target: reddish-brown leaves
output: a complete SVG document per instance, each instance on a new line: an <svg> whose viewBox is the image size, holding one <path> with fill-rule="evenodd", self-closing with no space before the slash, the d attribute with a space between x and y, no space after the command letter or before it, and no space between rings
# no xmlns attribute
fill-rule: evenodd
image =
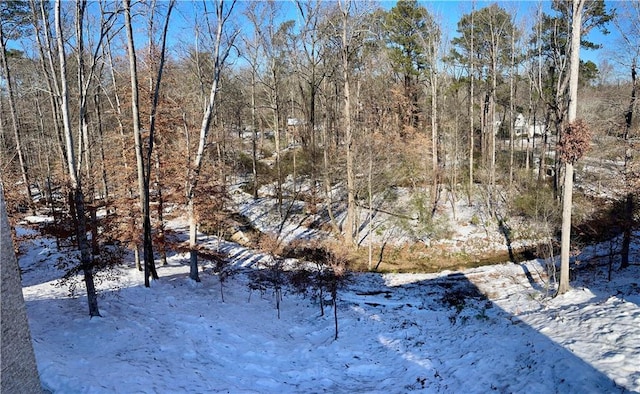
<svg viewBox="0 0 640 394"><path fill-rule="evenodd" d="M586 123L582 119L578 119L566 127L557 145L557 151L563 163L569 163L573 164L583 156L589 148L591 139L591 133Z"/></svg>

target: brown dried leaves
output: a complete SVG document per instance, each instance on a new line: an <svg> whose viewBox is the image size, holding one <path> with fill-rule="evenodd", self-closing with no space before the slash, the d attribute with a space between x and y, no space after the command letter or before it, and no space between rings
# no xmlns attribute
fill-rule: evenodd
<svg viewBox="0 0 640 394"><path fill-rule="evenodd" d="M581 119L577 119L566 127L557 145L557 151L563 163L569 163L573 164L583 156L590 147L591 133L586 123Z"/></svg>

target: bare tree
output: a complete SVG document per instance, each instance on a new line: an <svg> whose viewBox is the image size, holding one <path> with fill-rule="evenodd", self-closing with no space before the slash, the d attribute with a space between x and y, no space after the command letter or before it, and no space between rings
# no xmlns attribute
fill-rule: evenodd
<svg viewBox="0 0 640 394"><path fill-rule="evenodd" d="M160 94L160 89L165 63L167 36L171 13L175 4L175 0L170 0L168 4L163 27L161 39L157 73L155 79L155 84L153 84L153 78L150 76L150 82L153 95L150 114L149 125L149 132L146 162L145 175L147 190L147 195L145 199L147 204L145 218L150 215L149 203L150 205L149 187L151 176L152 156L154 156L155 170L155 180L158 206L157 210L158 230L158 235L161 258L163 265L167 265L167 260L165 242L165 231L163 214L164 206L164 201L162 188L160 178L160 154L156 151L154 155L154 149L157 112ZM153 49L155 45L153 41L153 19L150 17L149 40L149 57L157 55ZM145 224L149 229L149 239L151 239L151 233L150 229L151 225L149 217L149 222ZM155 273L155 268L153 263L149 266L154 268L152 274ZM151 6L155 8L155 3Z"/></svg>
<svg viewBox="0 0 640 394"><path fill-rule="evenodd" d="M439 86L441 77L438 62L440 52L441 40L441 34L440 29L434 18L428 17L426 23L430 26L427 32L423 31L419 32L419 40L423 48L427 62L426 80L424 83L425 96L430 98L431 142L431 163L432 177L431 202L431 215L434 216L437 208L440 185L440 179L439 138L440 138L438 105L439 93Z"/></svg>
<svg viewBox="0 0 640 394"><path fill-rule="evenodd" d="M479 78L482 93L480 117L481 135L481 152L482 160L487 176L485 181L488 186L489 197L487 201L490 211L494 214L494 187L496 183L496 136L499 126L496 109L499 104L497 98L499 82L504 78L505 68L510 64L511 56L511 36L514 32L512 16L508 11L496 4L492 4L468 15L464 15L458 24L458 29L464 36L460 38L454 38L453 43L468 55L468 50L473 53L475 66L473 72L484 77ZM471 38L473 34L474 47L468 47Z"/></svg>
<svg viewBox="0 0 640 394"><path fill-rule="evenodd" d="M296 0L295 4L303 23L297 37L298 48L291 48L298 51L292 53L299 76L299 90L304 102L302 108L306 118L303 127L304 132L301 137L303 145L310 157L311 183L311 199L310 206L315 210L317 190L318 172L317 164L318 158L318 143L317 130L319 125L318 116L318 100L322 84L327 75L328 70L322 67L322 63L329 54L324 43L326 36L326 27L323 23L322 17L324 8L323 2L318 0L310 1L304 1Z"/></svg>
<svg viewBox="0 0 640 394"><path fill-rule="evenodd" d="M355 200L354 173L354 165L353 160L354 152L352 132L351 99L350 71L351 67L350 62L352 43L352 38L353 32L349 27L350 12L352 4L351 0L339 1L340 9L342 16L341 47L343 82L344 108L344 125L346 156L347 208L346 227L344 231L345 235L345 241L348 246L352 246L354 242L355 218L356 213ZM324 144L327 145L327 140Z"/></svg>
<svg viewBox="0 0 640 394"><path fill-rule="evenodd" d="M145 242L147 237L145 218L148 213L148 209L146 209L148 203L145 199L146 194L145 192L144 169L142 146L142 138L140 128L139 99L138 96L138 82L136 58L131 21L130 0L123 0L124 13L125 17L125 25L127 33L127 46L128 50L131 92L131 102L133 129L135 148L139 199L143 222L143 258L145 274L145 286L149 286L148 279L149 266L147 260L153 261L153 254L152 245ZM138 248L136 245L136 254Z"/></svg>
<svg viewBox="0 0 640 394"><path fill-rule="evenodd" d="M139 240L137 228L137 221L138 217L131 208L130 204L135 198L135 191L132 185L132 167L130 163L131 159L129 154L130 138L125 129L125 115L123 109L123 104L124 98L121 98L120 88L117 79L118 72L112 48L114 35L108 35L106 39L106 45L103 45L103 58L105 59L109 73L109 83L105 83L101 84L104 96L108 101L111 112L118 126L119 138L121 150L120 163L124 170L119 174L124 181L125 189L126 193L116 193L115 197L115 206L121 205L125 208L121 212L128 212L128 217L124 219L126 230L119 234L133 251L135 265L139 272L143 270L140 259ZM105 5L101 1L102 15L106 13ZM118 204L123 201L123 204Z"/></svg>
<svg viewBox="0 0 640 394"><path fill-rule="evenodd" d="M34 0L30 0L32 22L35 29L35 34L42 72L45 77L49 94L49 104L51 108L51 121L57 140L57 148L62 159L62 166L66 166L67 158L62 135L60 109L60 88L55 76L55 69L51 38L51 28L44 2Z"/></svg>
<svg viewBox="0 0 640 394"><path fill-rule="evenodd" d="M629 67L631 79L631 92L628 105L624 115L624 132L623 137L625 141L625 173L627 192L624 203L623 234L621 253L621 268L629 267L629 258L633 223L633 217L635 208L634 187L631 183L636 182L637 177L632 168L632 155L631 134L634 121L634 114L637 104L638 85L637 70L640 54L637 43L640 38L640 4L636 2L624 3L623 12L615 21L615 25L621 34L622 48L621 52L629 55L620 57L625 67Z"/></svg>
<svg viewBox="0 0 640 394"><path fill-rule="evenodd" d="M246 12L247 16L253 25L253 38L245 37L243 41L245 49L245 58L249 61L251 78L250 85L250 93L252 140L252 164L253 186L253 194L254 198L258 198L258 190L259 184L258 180L257 161L258 117L257 88L260 78L259 73L262 63L263 48L267 45L263 40L264 33L262 31L266 10L266 8L259 8L261 4L267 3L252 2ZM276 144L279 148L279 141L276 140ZM276 139L280 135L276 134ZM277 158L279 159L279 155L277 152ZM275 129L278 129L277 123Z"/></svg>
<svg viewBox="0 0 640 394"><path fill-rule="evenodd" d="M203 114L200 129L198 146L195 157L189 172L186 194L187 206L189 218L189 239L190 261L190 278L197 282L200 282L198 271L197 238L197 220L194 203L196 188L200 179L200 174L203 164L204 155L207 143L210 127L217 103L217 97L221 72L229 53L237 32L234 32L223 49L223 36L224 28L230 17L236 1L232 0L231 4L227 9L223 0L218 0L215 7L216 19L216 27L213 52L213 75L211 87L209 95Z"/></svg>
<svg viewBox="0 0 640 394"><path fill-rule="evenodd" d="M558 295L564 294L570 289L569 282L569 268L571 223L574 165L574 160L569 157L564 157L565 168L562 212L561 253L561 263L560 280L557 292ZM570 124L576 123L577 113L577 93L579 72L580 50L580 42L582 26L582 16L585 0L572 0L572 7L571 41L570 54L569 95L568 120ZM566 131L564 135L570 134ZM570 151L572 147L567 147Z"/></svg>
<svg viewBox="0 0 640 394"><path fill-rule="evenodd" d="M150 287L149 278L158 279L153 252L150 212L150 184L153 156L154 138L156 115L165 57L166 38L171 12L174 6L174 1L169 1L163 30L159 64L153 92L153 100L151 107L148 140L146 144L147 152L143 151L142 134L140 128L140 120L138 90L138 77L130 8L130 0L123 0L127 38L132 97L131 101L138 176L139 190L143 224L143 251L145 286ZM153 10L150 17L153 18Z"/></svg>
<svg viewBox="0 0 640 394"><path fill-rule="evenodd" d="M469 174L468 197L468 204L471 205L474 181L474 155L475 139L474 110L475 65L475 58L472 50L468 52L469 69L470 88L469 95ZM471 33L470 36L470 47L474 49L475 25L474 17L475 11L475 1L472 1L472 8L470 22Z"/></svg>
<svg viewBox="0 0 640 394"><path fill-rule="evenodd" d="M30 181L25 156L17 111L16 106L12 80L7 58L6 40L2 22L0 22L0 60L5 78L6 82L5 86L7 90L12 130L13 128L15 146L22 178L26 193L27 204L35 214L35 209L32 198Z"/></svg>
<svg viewBox="0 0 640 394"><path fill-rule="evenodd" d="M264 73L256 73L257 85L262 87L263 94L266 95L266 102L262 104L271 112L271 116L265 118L274 132L276 179L276 197L278 201L277 207L279 214L283 214L282 210L283 202L282 185L283 181L282 166L282 136L282 120L284 116L282 84L285 77L285 67L287 47L287 37L289 30L293 25L293 21L288 21L278 25L279 7L277 2L273 0L253 3L247 14L254 28L258 34L259 45L262 55L260 60L264 63Z"/></svg>
<svg viewBox="0 0 640 394"><path fill-rule="evenodd" d="M56 0L54 13L60 75L61 97L61 110L63 118L64 135L66 144L68 175L72 192L72 207L76 215L76 235L81 257L81 265L84 275L90 316L100 316L93 276L93 260L91 254L86 232L87 228L86 223L83 188L75 154L73 136L71 125L71 117L69 109L69 93L67 77L68 68L66 59L61 12L61 0ZM80 13L76 13L76 18L81 17ZM76 39L81 40L81 36Z"/></svg>

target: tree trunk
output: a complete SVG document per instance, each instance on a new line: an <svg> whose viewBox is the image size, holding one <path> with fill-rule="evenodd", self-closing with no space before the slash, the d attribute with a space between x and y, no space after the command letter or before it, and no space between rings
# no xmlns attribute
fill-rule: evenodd
<svg viewBox="0 0 640 394"><path fill-rule="evenodd" d="M76 163L76 156L74 151L73 138L71 127L71 120L69 112L69 94L66 74L67 68L60 8L61 8L61 0L56 0L55 5L55 20L60 73L61 99L61 112L62 112L68 164L67 168L73 196L72 208L74 208L76 216L76 235L79 249L81 253L81 264L84 274L90 316L100 316L93 276L93 262L86 234L86 221L84 205L84 199L80 177Z"/></svg>
<svg viewBox="0 0 640 394"><path fill-rule="evenodd" d="M256 106L256 72L255 67L252 67L251 76L251 110L252 132L252 163L253 185L253 195L254 199L258 199L258 184L257 161L257 129Z"/></svg>
<svg viewBox="0 0 640 394"><path fill-rule="evenodd" d="M52 157L48 154L46 154L46 181L46 194L49 205L54 222L55 224L57 219L57 215L55 203L53 196L52 187ZM39 118L40 134L41 139L40 146L48 152L51 146L50 141L46 138L45 131L45 118L40 105L40 100L37 100L36 103ZM1 123L0 126L1 129Z"/></svg>
<svg viewBox="0 0 640 394"><path fill-rule="evenodd" d="M151 86L153 95L149 125L149 132L147 154L143 161L145 165L144 171L145 191L146 192L145 201L146 205L144 210L145 242L147 250L150 256L145 258L145 265L150 270L146 275L146 279L151 273L152 279L158 279L158 277L153 256L151 227L150 212L150 198L149 194L150 188L154 144L155 142L155 132L156 118L163 72L165 63L166 43L168 28L172 11L175 4L175 0L170 0L168 5L162 32L160 56L158 68L154 86ZM156 153L156 184L158 187L158 200L159 207L158 218L162 242L162 253L163 265L166 265L166 252L164 246L164 234L162 193L160 189L159 168L159 158ZM150 41L152 29L150 29Z"/></svg>
<svg viewBox="0 0 640 394"><path fill-rule="evenodd" d="M145 177L144 161L140 123L138 89L138 80L135 50L133 36L130 7L130 0L123 0L128 53L131 88L131 101L133 130L135 146L139 198L143 225L143 260L145 287L151 286L149 280L151 273L151 267L155 265L153 255L153 247L151 238L151 234L149 202L149 184Z"/></svg>
<svg viewBox="0 0 640 394"><path fill-rule="evenodd" d="M283 181L282 176L281 160L280 149L281 149L280 142L281 138L280 127L280 105L278 85L278 73L276 65L275 59L271 61L271 72L273 76L273 92L271 96L272 97L274 132L275 145L276 167L277 176L276 187L276 191L278 204L277 209L281 217L283 213L282 208L283 203L282 186Z"/></svg>
<svg viewBox="0 0 640 394"><path fill-rule="evenodd" d="M316 130L316 112L317 86L315 70L315 62L312 66L311 80L309 83L309 109L308 107L309 122L307 128L310 138L310 150L309 150L311 166L311 186L310 190L311 194L311 201L309 205L311 213L316 213L317 193L318 174Z"/></svg>
<svg viewBox="0 0 640 394"><path fill-rule="evenodd" d="M563 193L562 216L561 251L561 261L560 280L557 293L558 296L565 293L570 289L569 280L569 268L570 246L573 181L574 166L572 162L565 163L565 173ZM580 46L582 19L582 13L585 0L573 0L573 17L571 29L570 76L569 77L569 98L568 119L569 123L573 123L576 119L577 115L577 93L579 73Z"/></svg>
<svg viewBox="0 0 640 394"><path fill-rule="evenodd" d="M437 74L435 70L431 70L430 74L431 96L431 135L432 145L431 149L432 163L432 175L433 179L432 183L431 200L432 205L431 216L433 217L436 213L438 201L439 181L439 175L438 140L438 112L437 99L438 99L437 92Z"/></svg>
<svg viewBox="0 0 640 394"><path fill-rule="evenodd" d="M511 60L511 66L509 82L509 158L509 186L513 186L514 170L514 142L515 144L514 135L514 94L515 64L515 31L513 31L511 35L511 49L512 53ZM528 149L526 161L528 171Z"/></svg>
<svg viewBox="0 0 640 394"><path fill-rule="evenodd" d="M83 25L86 8L86 2L76 2L76 26L77 48L76 54L77 62L77 84L79 95L79 109L78 130L80 130L78 156L79 160L78 167L82 166L81 163L84 159L84 166L85 176L88 181L87 187L88 193L89 205L84 205L84 190L82 199L83 205L83 210L88 211L89 217L88 227L91 232L91 253L93 257L99 254L97 217L95 203L95 188L93 178L93 159L91 153L91 147L89 135L89 126L87 118L87 102L88 90L93 72L93 65L87 77L85 68L84 27ZM80 212L76 203L76 213ZM80 178L81 176L80 167L78 171Z"/></svg>
<svg viewBox="0 0 640 394"><path fill-rule="evenodd" d="M351 99L349 69L349 42L347 37L349 13L351 4L348 0L344 7L341 2L342 22L343 22L342 31L342 48L341 48L343 72L344 106L344 126L345 132L347 192L347 216L345 226L345 243L351 248L354 244L354 225L356 212L355 205L355 191L353 153L351 106Z"/></svg>
<svg viewBox="0 0 640 394"><path fill-rule="evenodd" d="M99 139L99 150L101 166L101 171L102 191L101 195L103 199L107 200L109 197L109 190L108 181L104 145L104 133L102 125L101 103L100 102L98 93L96 92L94 95L94 105L96 113L98 133Z"/></svg>
<svg viewBox="0 0 640 394"><path fill-rule="evenodd" d="M115 70L111 48L111 40L108 36L105 56L109 66L113 96L113 100L109 99L110 105L113 111L117 114L116 119L118 123L118 128L120 137L122 164L124 168L125 177L129 177L130 166L128 156L126 152L129 148L129 139L125 132L123 121L123 113L120 98L118 92L118 87L116 79ZM142 271L142 266L140 261L139 248L139 241L136 236L129 240L132 245L132 249L134 253L134 261L137 270ZM132 228L136 227L136 218L131 214L128 218L129 224ZM134 197L134 188L127 182L128 195L130 199ZM128 210L130 213L134 211Z"/></svg>
<svg viewBox="0 0 640 394"><path fill-rule="evenodd" d="M495 187L496 175L496 136L497 132L496 127L495 113L497 88L497 69L498 65L497 54L497 41L494 45L492 64L492 80L489 109L489 117L491 145L490 181L491 189L493 194L493 187ZM493 205L492 196L491 198L491 202Z"/></svg>
<svg viewBox="0 0 640 394"><path fill-rule="evenodd" d="M159 92L164 62L165 45L169 19L174 2L169 3L163 34L159 68L155 86L150 119L147 155L144 155L142 144L142 137L140 129L140 123L138 91L138 81L135 49L134 44L129 0L123 0L127 37L132 96L132 112L136 152L140 200L142 208L143 232L143 251L145 286L150 287L149 278L158 279L154 256L151 230L150 205L150 182L154 141L155 118L159 96Z"/></svg>
<svg viewBox="0 0 640 394"><path fill-rule="evenodd" d="M0 261L1 286L0 311L2 318L1 332L0 361L1 369L0 392L11 393L37 393L42 391L25 308L20 275L20 268L17 262L11 237L11 231L7 214L3 188L0 182L0 250L2 254Z"/></svg>
<svg viewBox="0 0 640 394"><path fill-rule="evenodd" d="M324 117L324 124L322 128L322 134L323 142L322 140L323 152L323 178L325 189L325 202L330 225L332 230L335 234L340 234L340 230L337 224L333 210L333 202L331 178L330 165L331 167L330 153L331 145L328 130L335 128L333 124L330 123L329 115L324 116ZM330 107L325 104L325 108Z"/></svg>
<svg viewBox="0 0 640 394"><path fill-rule="evenodd" d="M637 99L637 78L636 63L635 60L631 66L632 88L630 103L625 114L625 131L624 135L625 143L625 175L627 179L627 187L633 188L629 183L634 181L630 167L632 158L631 155L630 133L632 125L634 111ZM635 206L633 192L628 191L625 201L625 208L623 222L623 238L621 252L621 264L620 268L625 268L629 266L629 256L632 232L634 224L633 218Z"/></svg>
<svg viewBox="0 0 640 394"><path fill-rule="evenodd" d="M200 281L197 264L198 260L197 251L197 221L195 209L195 193L203 163L204 155L211 123L216 105L217 95L221 69L229 53L232 43L232 41L221 54L221 48L224 25L232 11L235 1L234 1L225 15L224 6L224 1L220 0L216 6L217 24L214 44L213 61L214 61L213 78L209 97L204 111L200 129L198 149L188 179L187 191L186 195L190 228L189 244L190 256L190 278L196 282Z"/></svg>
<svg viewBox="0 0 640 394"><path fill-rule="evenodd" d="M563 187L562 222L561 235L561 261L560 280L557 293L558 295L566 293L570 289L569 284L569 270L570 248L571 217L572 207L573 177L574 169L572 163L565 163L565 175Z"/></svg>
<svg viewBox="0 0 640 394"><path fill-rule="evenodd" d="M474 136L475 132L474 119L474 59L474 23L473 19L475 2L472 2L471 21L471 36L469 59L469 72L470 84L469 107L469 175L468 198L468 205L472 205L472 199L474 180Z"/></svg>
<svg viewBox="0 0 640 394"><path fill-rule="evenodd" d="M139 245L136 243L135 242L133 246L134 258L134 262L135 266L138 271L143 271L143 270L140 258Z"/></svg>
<svg viewBox="0 0 640 394"><path fill-rule="evenodd" d="M196 282L200 282L198 270L197 241L197 221L196 216L194 210L194 203L193 198L188 201L188 205L187 209L189 221L189 243L190 273L189 277Z"/></svg>
<svg viewBox="0 0 640 394"><path fill-rule="evenodd" d="M158 224L157 233L159 251L160 253L162 266L168 265L167 259L166 246L165 226L164 219L164 200L161 181L161 167L159 153L155 152L155 172L156 180L155 178L158 208L157 206Z"/></svg>
<svg viewBox="0 0 640 394"><path fill-rule="evenodd" d="M623 236L621 248L621 263L620 267L621 269L629 267L629 263L630 247L632 234L633 222L634 224L633 217L634 207L635 207L633 194L629 192L626 196L624 206L624 216L622 220L623 226Z"/></svg>

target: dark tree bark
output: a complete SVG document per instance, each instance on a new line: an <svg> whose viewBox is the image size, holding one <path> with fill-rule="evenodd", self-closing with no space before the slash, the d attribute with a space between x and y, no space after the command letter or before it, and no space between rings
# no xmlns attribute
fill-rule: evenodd
<svg viewBox="0 0 640 394"><path fill-rule="evenodd" d="M632 231L634 225L633 214L634 216L635 203L633 194L630 190L626 196L624 205L623 232L623 236L621 252L621 268L625 268L629 266L629 254L631 241ZM635 60L631 66L632 89L630 102L627 110L625 114L625 130L624 137L626 146L625 157L625 162L626 178L634 176L630 174L631 150L629 139L632 125L634 109L636 105L637 97L637 72ZM626 182L629 183L629 178Z"/></svg>
<svg viewBox="0 0 640 394"><path fill-rule="evenodd" d="M140 128L140 122L138 92L138 79L136 63L136 57L131 19L130 0L122 0L125 12L125 23L127 32L132 98L132 111L137 162L139 189L142 210L143 230L143 251L145 286L150 287L149 278L158 279L158 275L156 270L152 242L150 211L150 183L153 154L156 113L159 97L159 93L164 64L166 38L171 12L175 3L174 1L169 2L163 33L159 67L154 90L150 121L146 156L142 146L142 136Z"/></svg>

